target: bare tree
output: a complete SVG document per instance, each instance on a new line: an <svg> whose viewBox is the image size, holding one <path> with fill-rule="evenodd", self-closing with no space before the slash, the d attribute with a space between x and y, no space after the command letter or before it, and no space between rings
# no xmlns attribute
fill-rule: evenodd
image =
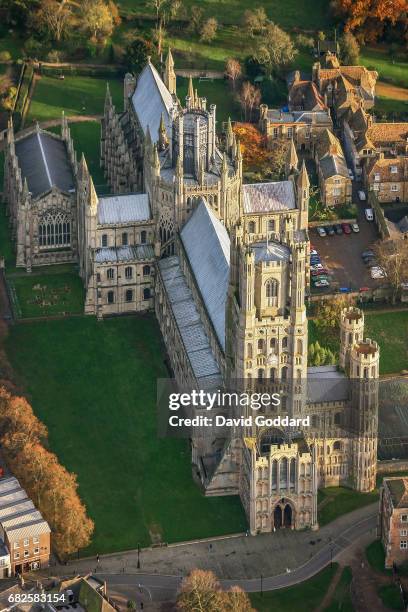
<svg viewBox="0 0 408 612"><path fill-rule="evenodd" d="M261 91L249 82L245 81L242 86L241 90L238 96L238 99L244 112L246 122L247 120L251 121L252 117L253 109L260 104L261 96Z"/></svg>
<svg viewBox="0 0 408 612"><path fill-rule="evenodd" d="M246 10L243 17L243 25L246 30L251 37L254 37L255 33L261 32L266 25L268 20L265 10L262 6L253 10Z"/></svg>
<svg viewBox="0 0 408 612"><path fill-rule="evenodd" d="M225 69L225 73L231 81L233 89L235 90L236 84L237 78L238 80L242 73L241 63L240 65L239 61L233 58L229 58L226 63Z"/></svg>
<svg viewBox="0 0 408 612"><path fill-rule="evenodd" d="M64 35L72 15L70 3L66 0L59 1L55 0L42 0L38 9L33 16L33 22L37 28L46 30L55 42L60 42Z"/></svg>
<svg viewBox="0 0 408 612"><path fill-rule="evenodd" d="M379 241L373 248L380 266L385 272L390 285L392 289L392 302L394 304L401 290L401 283L408 282L408 241L402 240L395 242L390 240L386 241Z"/></svg>
<svg viewBox="0 0 408 612"><path fill-rule="evenodd" d="M216 36L218 25L217 18L211 17L204 22L201 27L200 36L200 40L204 42L211 42Z"/></svg>

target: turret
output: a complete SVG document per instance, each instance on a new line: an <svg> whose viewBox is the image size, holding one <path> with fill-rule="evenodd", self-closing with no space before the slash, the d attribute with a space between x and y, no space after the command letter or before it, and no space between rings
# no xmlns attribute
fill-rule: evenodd
<svg viewBox="0 0 408 612"><path fill-rule="evenodd" d="M303 161L301 170L297 179L296 185L297 189L297 203L298 207L301 212L300 219L300 228L305 229L307 228L308 220L309 194L309 190L310 184L309 179L304 160Z"/></svg>
<svg viewBox="0 0 408 612"><path fill-rule="evenodd" d="M174 68L174 61L172 55L170 47L166 58L164 76L164 82L167 88L171 94L176 94L176 76Z"/></svg>
<svg viewBox="0 0 408 612"><path fill-rule="evenodd" d="M286 176L288 177L291 174L297 172L298 168L298 157L293 139L292 138L290 145L287 156L285 167Z"/></svg>
<svg viewBox="0 0 408 612"><path fill-rule="evenodd" d="M339 364L341 368L348 371L350 362L350 353L353 346L362 342L364 334L364 315L363 311L356 307L349 307L342 310L340 320L340 341Z"/></svg>
<svg viewBox="0 0 408 612"><path fill-rule="evenodd" d="M158 142L159 150L163 151L164 150L165 150L168 144L168 139L167 134L163 113L161 115L158 137Z"/></svg>
<svg viewBox="0 0 408 612"><path fill-rule="evenodd" d="M226 148L229 154L231 154L231 152L234 142L234 134L232 128L231 120L229 116L227 124L226 139Z"/></svg>
<svg viewBox="0 0 408 612"><path fill-rule="evenodd" d="M186 106L189 111L195 107L194 91L192 79L191 74L189 78L188 90L186 98Z"/></svg>
<svg viewBox="0 0 408 612"><path fill-rule="evenodd" d="M353 346L350 352L350 378L367 381L377 379L379 375L379 348L378 343L370 339L366 339L359 342Z"/></svg>

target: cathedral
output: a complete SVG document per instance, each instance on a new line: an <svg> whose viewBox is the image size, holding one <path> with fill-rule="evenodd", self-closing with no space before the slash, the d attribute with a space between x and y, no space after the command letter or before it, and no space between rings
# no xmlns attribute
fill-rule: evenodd
<svg viewBox="0 0 408 612"><path fill-rule="evenodd" d="M289 149L285 181L243 184L241 148L229 122L221 140L217 130L216 106L199 96L190 79L187 97L182 101L177 96L174 62L170 51L161 75L149 60L137 79L128 73L124 80L124 110L116 111L108 88L101 130L101 163L113 195L98 198L84 156L78 162L67 122L63 116L60 137L35 127L31 132L15 136L9 124L5 168L5 195L17 256L17 265L29 271L35 266L70 261L77 261L86 292L85 312L98 316L154 310L161 329L173 375L179 388L213 390L222 388L279 391L281 399L280 413L298 417L310 416L310 426L296 429L246 427L221 436L218 430L203 435L195 430L190 437L193 475L205 495L239 495L247 515L251 534L287 529L317 528L317 488L344 484L362 492L372 491L376 481L379 350L377 343L364 337L364 313L356 307L345 309L341 315L340 366L307 367L308 337L305 296L308 286L310 251L308 228L309 180L304 162L300 167L294 146Z"/></svg>

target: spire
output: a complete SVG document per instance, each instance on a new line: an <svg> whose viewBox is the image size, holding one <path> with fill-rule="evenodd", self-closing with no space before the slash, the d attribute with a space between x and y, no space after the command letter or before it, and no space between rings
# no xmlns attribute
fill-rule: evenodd
<svg viewBox="0 0 408 612"><path fill-rule="evenodd" d="M167 88L171 94L176 94L176 76L174 68L174 61L172 55L170 47L166 58L164 76L164 82Z"/></svg>
<svg viewBox="0 0 408 612"><path fill-rule="evenodd" d="M145 140L147 145L151 145L152 141L150 131L149 125L147 125L146 130Z"/></svg>
<svg viewBox="0 0 408 612"><path fill-rule="evenodd" d="M237 138L236 142L236 146L237 152L236 157L238 161L242 161L242 154L240 142L239 138Z"/></svg>
<svg viewBox="0 0 408 612"><path fill-rule="evenodd" d="M234 138L234 134L232 128L231 120L229 116L228 118L227 127L227 134L226 143L228 151L230 151L231 147L232 147Z"/></svg>
<svg viewBox="0 0 408 612"><path fill-rule="evenodd" d="M161 173L160 172L160 162L157 145L155 144L154 143L153 154L153 164L157 174Z"/></svg>
<svg viewBox="0 0 408 612"><path fill-rule="evenodd" d="M162 152L167 146L168 142L166 127L165 125L163 113L161 113L161 117L160 122L158 133L159 137L158 144L159 142L159 148Z"/></svg>
<svg viewBox="0 0 408 612"><path fill-rule="evenodd" d="M8 124L7 139L8 144L14 143L14 131L12 115L11 114L8 120Z"/></svg>
<svg viewBox="0 0 408 612"><path fill-rule="evenodd" d="M85 177L89 175L89 173L86 160L84 154L83 152L79 163L78 173L79 175L79 179L83 179Z"/></svg>
<svg viewBox="0 0 408 612"><path fill-rule="evenodd" d="M192 77L190 74L189 80L187 96L187 100L186 100L188 108L194 108L195 104L194 97L194 93Z"/></svg>
<svg viewBox="0 0 408 612"><path fill-rule="evenodd" d="M287 176L298 169L298 157L294 143L293 139L291 139L291 141L287 156L286 163L286 172Z"/></svg>
<svg viewBox="0 0 408 612"><path fill-rule="evenodd" d="M198 95L198 91L199 90L195 89L194 96L194 107L196 108L200 108L200 100Z"/></svg>
<svg viewBox="0 0 408 612"><path fill-rule="evenodd" d="M106 110L106 109L112 106L112 99L109 84L109 82L108 81L106 85L105 104L105 112Z"/></svg>
<svg viewBox="0 0 408 612"><path fill-rule="evenodd" d="M305 162L304 159L302 165L301 169L297 182L298 187L304 189L304 188L308 188L310 185L308 174L306 168Z"/></svg>
<svg viewBox="0 0 408 612"><path fill-rule="evenodd" d="M226 153L224 152L223 156L222 165L222 173L225 174L228 172L228 161Z"/></svg>

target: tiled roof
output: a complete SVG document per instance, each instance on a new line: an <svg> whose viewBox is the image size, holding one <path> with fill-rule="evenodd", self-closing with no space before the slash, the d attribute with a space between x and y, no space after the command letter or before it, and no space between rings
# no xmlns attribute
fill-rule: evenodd
<svg viewBox="0 0 408 612"><path fill-rule="evenodd" d="M157 141L162 113L168 134L171 136L171 127L170 112L174 105L173 98L163 82L155 67L149 61L142 71L138 78L136 88L132 98L132 104L145 135L148 125L153 143Z"/></svg>
<svg viewBox="0 0 408 612"><path fill-rule="evenodd" d="M107 263L116 263L138 261L145 261L154 259L154 249L152 245L140 245L136 246L103 247L102 247L95 250L95 262L100 264Z"/></svg>
<svg viewBox="0 0 408 612"><path fill-rule="evenodd" d="M325 179L335 176L341 176L349 180L348 169L344 158L337 155L328 155L319 160L319 166L321 170L322 174Z"/></svg>
<svg viewBox="0 0 408 612"><path fill-rule="evenodd" d="M295 81L292 86L289 92L289 100L291 108L300 108L307 111L316 110L322 110L326 108L322 96L320 95L316 86L312 81Z"/></svg>
<svg viewBox="0 0 408 612"><path fill-rule="evenodd" d="M328 129L326 129L320 133L316 145L316 149L318 160L327 155L332 154L343 155L342 147L340 142L336 136Z"/></svg>
<svg viewBox="0 0 408 612"><path fill-rule="evenodd" d="M15 477L0 478L0 523L9 539L13 541L38 535L42 533L50 533L50 529L47 522L43 518L40 512L36 510L32 502L28 499L26 494ZM15 495L20 492L21 496Z"/></svg>
<svg viewBox="0 0 408 612"><path fill-rule="evenodd" d="M292 181L281 181L277 182L248 184L243 186L243 203L244 213L248 214L255 213L277 212L295 209L296 207L294 188Z"/></svg>
<svg viewBox="0 0 408 612"><path fill-rule="evenodd" d="M373 142L375 146L387 145L390 143L395 143L402 142L408 144L408 123L373 123L367 132L367 137Z"/></svg>
<svg viewBox="0 0 408 612"><path fill-rule="evenodd" d="M182 230L180 236L189 262L208 314L221 346L225 349L225 310L229 277L230 255L230 241L227 230L214 214L208 205L202 199Z"/></svg>
<svg viewBox="0 0 408 612"><path fill-rule="evenodd" d="M388 488L391 496L392 502L394 508L408 508L408 479L403 477L386 478L386 476L383 481L384 485Z"/></svg>
<svg viewBox="0 0 408 612"><path fill-rule="evenodd" d="M28 188L34 198L51 190L54 186L64 192L71 192L75 187L74 178L65 142L56 136L40 130L36 131L16 140L15 145L15 149L22 175L23 180L27 179Z"/></svg>
<svg viewBox="0 0 408 612"><path fill-rule="evenodd" d="M99 199L98 208L98 222L100 225L109 224L125 224L135 222L149 221L152 218L147 194L128 194L126 195L118 195L105 197Z"/></svg>
<svg viewBox="0 0 408 612"><path fill-rule="evenodd" d="M374 174L380 174L380 181L398 182L404 180L408 180L408 162L407 158L398 157L392 158L387 158L373 158L369 160L367 167L367 176L372 179ZM391 168L396 168L398 172L392 172ZM403 170L405 166L407 170Z"/></svg>

